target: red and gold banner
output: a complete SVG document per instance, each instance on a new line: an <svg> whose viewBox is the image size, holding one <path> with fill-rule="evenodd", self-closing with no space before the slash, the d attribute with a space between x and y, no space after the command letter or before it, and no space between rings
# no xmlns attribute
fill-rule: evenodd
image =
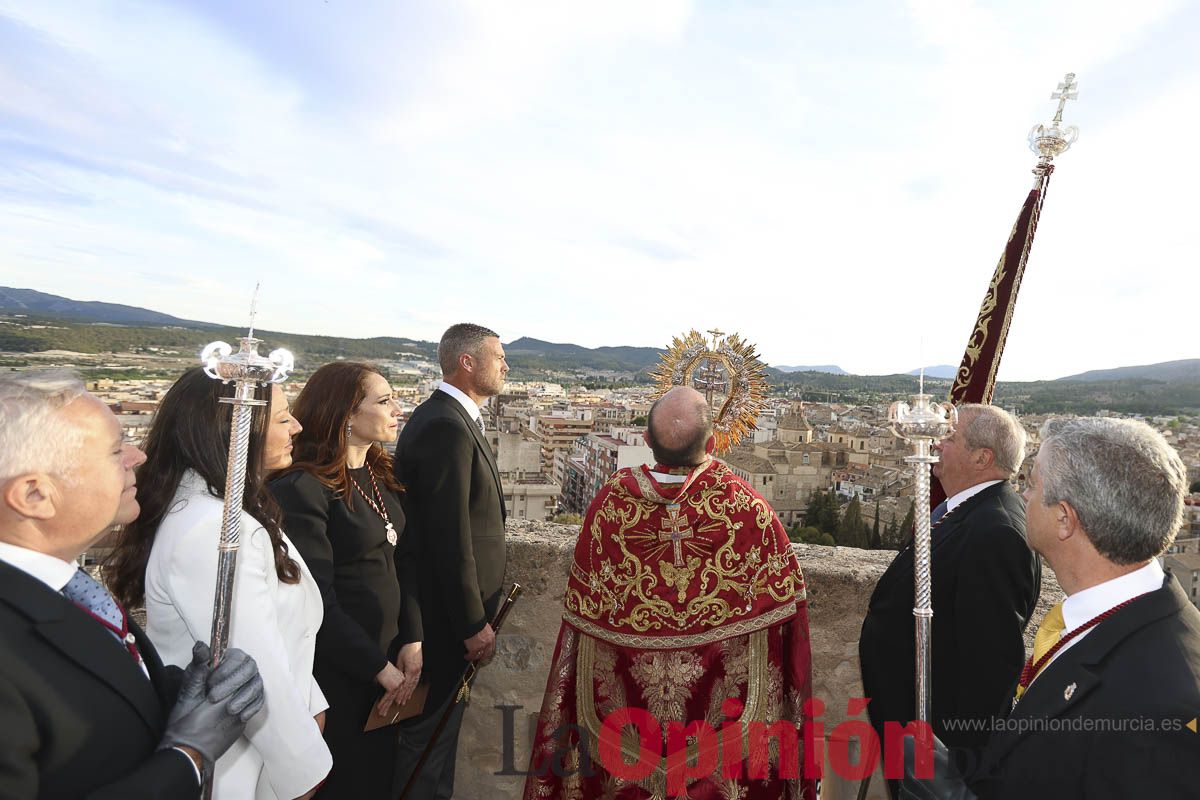
<svg viewBox="0 0 1200 800"><path fill-rule="evenodd" d="M996 377L1017 298L1053 165L1049 164L1039 168L1039 178L1036 186L1030 192L1012 229L1005 249L994 271L949 395L949 401L954 404L969 403L990 403L994 393Z"/></svg>
<svg viewBox="0 0 1200 800"><path fill-rule="evenodd" d="M1039 164L1035 171L1038 178L1036 185L1029 193L1012 229L1005 249L994 271L949 394L949 402L956 405L967 403L990 403L995 390L996 378L1026 265L1054 164ZM930 496L931 509L947 497L937 477L932 480Z"/></svg>

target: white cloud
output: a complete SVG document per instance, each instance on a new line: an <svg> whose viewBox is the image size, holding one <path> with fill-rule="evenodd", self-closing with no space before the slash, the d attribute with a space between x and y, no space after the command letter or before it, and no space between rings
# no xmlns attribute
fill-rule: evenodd
<svg viewBox="0 0 1200 800"><path fill-rule="evenodd" d="M1180 139L1196 127L1200 76L1184 45L1200 16L1179 3L977 3L913 0L904 8L880 5L873 16L843 5L695 7L690 3L462 3L410 8L411 21L386 4L297 11L289 32L179 6L110 2L6 4L1 1L0 92L0 112L10 132L0 137L0 276L6 282L71 296L148 306L186 317L238 322L245 304L229 298L264 280L263 325L312 333L436 337L449 322L471 317L517 335L586 344L661 345L683 329L718 325L755 341L768 361L832 364L863 373L907 369L922 361L956 363L1008 231L1031 181L1024 132L1054 110L1048 94L1066 69L1079 71L1081 97L1067 112L1084 133L1055 173L1001 374L1005 379L1050 377L1095 367L1187 357L1186 314L1171 314L1178 281L1194 260L1186 191L1200 179L1200 162ZM342 53L350 69L314 77L296 41L321 41L323 62ZM146 275L183 282L175 291Z"/></svg>

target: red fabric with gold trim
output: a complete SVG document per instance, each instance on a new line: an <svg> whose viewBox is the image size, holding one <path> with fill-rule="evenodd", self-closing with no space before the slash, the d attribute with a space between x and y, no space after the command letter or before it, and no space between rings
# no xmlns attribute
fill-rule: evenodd
<svg viewBox="0 0 1200 800"><path fill-rule="evenodd" d="M990 403L994 393L995 381L1028 257L1036 229L1052 166L1048 166L1035 188L1030 191L1011 231L1005 250L994 271L949 395L950 403Z"/></svg>
<svg viewBox="0 0 1200 800"><path fill-rule="evenodd" d="M584 632L622 644L644 647L683 647L714 641L724 636L749 632L791 617L797 597L804 598L804 581L783 528L769 504L724 464L714 459L697 471L688 484L658 483L645 466L619 470L609 479L589 509L576 548L565 600L567 621Z"/></svg>
<svg viewBox="0 0 1200 800"><path fill-rule="evenodd" d="M657 483L646 467L620 470L607 482L589 510L576 547L565 600L566 607L533 746L524 798L639 800L672 796L671 764L693 800L814 800L815 783L804 779L803 708L811 697L811 656L803 576L781 524L765 500L719 461L698 468L687 484ZM647 711L662 727L648 738L635 737L629 727L621 743L624 764L636 762L639 745L650 749L649 772L635 781L613 769L611 751L606 759L599 739L606 718L625 707ZM702 722L717 734L688 748L677 728ZM787 729L782 746L764 731L776 724ZM754 761L766 765L766 778L749 776ZM740 775L724 767L739 761ZM679 772L686 756L688 775Z"/></svg>

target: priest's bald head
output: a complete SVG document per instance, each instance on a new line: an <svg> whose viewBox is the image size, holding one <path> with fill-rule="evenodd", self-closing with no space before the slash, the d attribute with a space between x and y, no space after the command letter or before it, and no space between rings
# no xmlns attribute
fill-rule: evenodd
<svg viewBox="0 0 1200 800"><path fill-rule="evenodd" d="M705 460L713 433L712 412L704 396L694 389L686 386L676 386L669 390L653 404L650 410L645 438L659 464L674 467L689 467L698 465Z"/></svg>

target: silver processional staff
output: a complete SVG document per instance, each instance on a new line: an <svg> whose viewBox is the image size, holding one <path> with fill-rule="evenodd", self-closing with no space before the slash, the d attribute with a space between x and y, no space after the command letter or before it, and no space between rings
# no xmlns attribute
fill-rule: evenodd
<svg viewBox="0 0 1200 800"><path fill-rule="evenodd" d="M951 431L957 423L957 413L954 407L930 402L931 396L923 392L923 370L919 392L911 398L912 404L897 401L889 408L889 419L895 434L913 444L914 453L903 460L913 465L915 473L914 592L914 607L916 647L916 713L919 720L929 722L931 714L931 631L933 612L931 601L932 582L931 569L930 473L931 465L939 460L931 446Z"/></svg>
<svg viewBox="0 0 1200 800"><path fill-rule="evenodd" d="M254 397L256 388L284 381L294 366L294 357L286 349L276 349L265 357L258 353L259 339L254 337L254 320L257 291L256 287L248 335L239 339L239 349L235 353L230 345L222 341L212 342L203 349L200 358L208 377L235 384L234 396L219 399L233 407L224 496L224 506L220 537L215 598L210 640L211 666L215 668L223 658L228 646L233 584L241 532L241 521L251 423L255 407L264 406L268 403ZM210 798L212 790L211 768L205 780L204 798Z"/></svg>

